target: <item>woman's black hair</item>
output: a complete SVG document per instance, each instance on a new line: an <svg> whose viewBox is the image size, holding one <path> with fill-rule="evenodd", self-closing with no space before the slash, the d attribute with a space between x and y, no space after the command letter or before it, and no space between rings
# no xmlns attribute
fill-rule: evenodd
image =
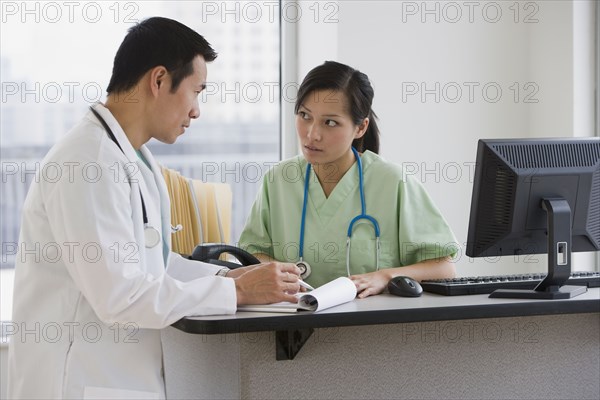
<svg viewBox="0 0 600 400"><path fill-rule="evenodd" d="M164 66L172 76L171 92L175 92L182 80L193 73L193 61L197 55L201 55L207 63L216 59L217 54L202 36L188 27L174 20L161 17L152 17L130 28L115 56L111 80L107 88L107 93L117 93L126 91L133 88L147 71L157 66Z"/></svg>
<svg viewBox="0 0 600 400"><path fill-rule="evenodd" d="M359 125L365 118L369 118L369 124L366 133L360 138L353 141L353 145L360 153L369 150L375 153L379 153L379 131L376 121L377 116L372 109L372 103L374 95L374 91L367 75L344 64L327 60L325 63L312 69L306 76L300 86L295 106L296 115L307 96L316 91L327 90L343 92L348 102L349 113L355 125Z"/></svg>

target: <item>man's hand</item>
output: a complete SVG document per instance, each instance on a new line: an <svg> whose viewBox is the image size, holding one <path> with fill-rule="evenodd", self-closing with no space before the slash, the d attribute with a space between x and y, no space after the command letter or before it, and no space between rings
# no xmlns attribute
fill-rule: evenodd
<svg viewBox="0 0 600 400"><path fill-rule="evenodd" d="M248 304L267 304L285 301L297 303L297 299L294 294L298 292L300 288L298 281L300 278L300 270L294 263L269 262L253 266L239 268L230 272L228 276L234 273L233 277L235 281L237 298L237 305ZM236 272L239 269L243 270L243 273Z"/></svg>
<svg viewBox="0 0 600 400"><path fill-rule="evenodd" d="M256 264L254 265L239 267L232 269L227 273L226 277L232 278L236 278L249 271L260 266L262 264Z"/></svg>

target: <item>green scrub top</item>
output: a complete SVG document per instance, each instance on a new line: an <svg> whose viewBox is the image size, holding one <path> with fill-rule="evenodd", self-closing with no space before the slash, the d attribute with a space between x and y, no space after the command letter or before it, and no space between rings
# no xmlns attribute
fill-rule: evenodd
<svg viewBox="0 0 600 400"><path fill-rule="evenodd" d="M366 212L379 222L381 248L379 269L403 266L455 254L458 248L456 240L449 226L420 183L411 176L404 176L400 166L387 162L368 150L362 156ZM299 262L299 246L305 175L307 163L303 157L298 156L275 165L264 177L261 187L239 240L239 246L252 253L264 253L279 261L288 262ZM356 161L338 183L327 199L315 173L311 168L305 226L303 259L310 264L312 272L305 281L315 287L320 286L340 276L346 276L346 244L348 227L351 220L361 212L359 188L358 167ZM372 224L366 220L359 220L354 225L351 240L350 273L354 275L375 271L376 261L375 233Z"/></svg>

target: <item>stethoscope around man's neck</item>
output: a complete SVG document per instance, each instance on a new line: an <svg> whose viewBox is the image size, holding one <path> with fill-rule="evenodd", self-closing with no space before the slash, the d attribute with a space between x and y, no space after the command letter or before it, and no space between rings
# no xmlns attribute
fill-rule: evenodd
<svg viewBox="0 0 600 400"><path fill-rule="evenodd" d="M150 225L148 221L147 213L143 197L140 188L140 195L144 227L145 245L146 248L152 248L156 246L160 243L161 237L158 229ZM102 125L106 131L111 140L116 144L121 151L125 154L124 150L118 142L114 134L106 122L94 108L90 106L90 109Z"/></svg>
<svg viewBox="0 0 600 400"><path fill-rule="evenodd" d="M352 147L353 152L357 163L359 179L359 190L361 205L361 213L352 219L348 227L346 245L346 265L347 275L350 276L350 258L351 238L354 225L357 221L364 219L369 221L373 226L375 232L376 242L376 271L379 271L380 245L380 229L377 220L370 215L366 214L366 207L364 194L363 175L363 170L361 158L356 149ZM307 206L308 198L308 192L310 177L311 166L310 162L307 166L305 178L303 204L300 229L299 254L299 261L296 263L301 271L301 275L303 279L307 278L311 273L311 269L309 264L303 260L304 238Z"/></svg>

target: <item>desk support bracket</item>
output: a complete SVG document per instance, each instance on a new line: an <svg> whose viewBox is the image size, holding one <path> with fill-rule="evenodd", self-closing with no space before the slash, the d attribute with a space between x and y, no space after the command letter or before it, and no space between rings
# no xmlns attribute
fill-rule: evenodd
<svg viewBox="0 0 600 400"><path fill-rule="evenodd" d="M315 330L312 328L299 328L301 329L287 330L280 330L276 331L276 360L293 360L303 346Z"/></svg>

